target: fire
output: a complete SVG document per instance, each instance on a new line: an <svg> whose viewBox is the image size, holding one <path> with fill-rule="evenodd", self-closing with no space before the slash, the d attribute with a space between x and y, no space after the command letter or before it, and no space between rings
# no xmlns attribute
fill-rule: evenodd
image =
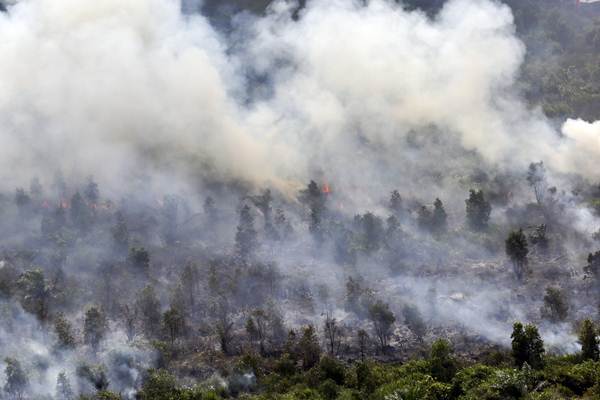
<svg viewBox="0 0 600 400"><path fill-rule="evenodd" d="M324 183L322 187L322 192L327 195L332 193L329 184L325 183Z"/></svg>

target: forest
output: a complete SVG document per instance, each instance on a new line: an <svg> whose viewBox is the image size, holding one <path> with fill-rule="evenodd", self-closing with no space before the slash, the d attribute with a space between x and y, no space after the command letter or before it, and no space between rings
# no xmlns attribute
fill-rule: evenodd
<svg viewBox="0 0 600 400"><path fill-rule="evenodd" d="M245 1L97 0L94 4L72 0L0 1L0 137L0 400L224 399L271 400L505 400L600 399L600 173L596 163L600 154L600 4L563 0Z"/></svg>

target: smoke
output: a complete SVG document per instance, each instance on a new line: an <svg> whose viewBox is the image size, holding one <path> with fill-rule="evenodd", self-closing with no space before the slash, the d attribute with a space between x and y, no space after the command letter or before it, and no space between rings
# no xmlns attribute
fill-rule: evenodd
<svg viewBox="0 0 600 400"><path fill-rule="evenodd" d="M540 114L526 109L513 88L526 49L515 35L512 13L507 6L487 0L453 0L433 19L392 2L376 0L364 5L349 0L313 1L294 19L295 3L276 1L265 17L241 17L234 22L235 32L229 39L214 30L202 15L182 15L180 4L173 0L80 2L72 0L20 1L0 17L0 55L4 61L0 67L1 167L11 175L5 177L6 186L35 174L42 176L58 169L74 175L94 174L104 183L117 186L143 169L183 180L199 176L246 181L285 189L324 171L348 188L361 182L385 183L412 161L405 140L414 131L434 128L467 150L475 150L485 161L504 168L519 168L536 159L554 160L558 171L579 172L556 154L560 139ZM438 163L452 165L452 153L441 159L432 153ZM574 136L576 148L586 145ZM192 5L185 1L184 11Z"/></svg>

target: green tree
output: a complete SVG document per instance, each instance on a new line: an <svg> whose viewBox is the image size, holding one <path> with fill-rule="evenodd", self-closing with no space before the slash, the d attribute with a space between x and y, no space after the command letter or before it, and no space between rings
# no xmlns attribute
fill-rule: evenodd
<svg viewBox="0 0 600 400"><path fill-rule="evenodd" d="M314 327L312 325L308 325L303 329L303 333L298 345L299 349L301 353L302 367L306 370L310 369L318 363L320 359L321 351Z"/></svg>
<svg viewBox="0 0 600 400"><path fill-rule="evenodd" d="M90 176L87 183L84 191L84 195L87 201L92 204L96 204L99 201L100 197L99 189L98 184L94 181L93 177Z"/></svg>
<svg viewBox="0 0 600 400"><path fill-rule="evenodd" d="M199 281L199 274L197 266L193 263L186 263L186 264L180 278L181 284L184 292L187 296L190 308L193 312L195 308L196 298L196 293L198 289Z"/></svg>
<svg viewBox="0 0 600 400"><path fill-rule="evenodd" d="M254 226L254 218L248 205L244 205L240 211L239 222L235 238L236 251L239 257L243 260L247 260L255 251L258 245L257 233Z"/></svg>
<svg viewBox="0 0 600 400"><path fill-rule="evenodd" d="M596 251L598 252L588 254L587 263L584 270L589 276L595 278L600 284L600 251Z"/></svg>
<svg viewBox="0 0 600 400"><path fill-rule="evenodd" d="M427 326L420 313L417 307L413 305L404 305L402 312L405 324L417 338L421 342L427 330Z"/></svg>
<svg viewBox="0 0 600 400"><path fill-rule="evenodd" d="M179 310L172 307L163 314L163 325L168 333L172 345L178 337L182 336L185 328L185 320L183 316Z"/></svg>
<svg viewBox="0 0 600 400"><path fill-rule="evenodd" d="M434 209L431 218L431 228L433 232L437 233L441 233L447 231L447 214L444 208L442 201L437 197L434 203Z"/></svg>
<svg viewBox="0 0 600 400"><path fill-rule="evenodd" d="M517 231L512 231L509 235L505 242L505 250L507 255L513 264L513 268L516 276L519 281L523 279L526 266L528 262L527 256L529 252L527 240L521 228Z"/></svg>
<svg viewBox="0 0 600 400"><path fill-rule="evenodd" d="M512 353L515 364L519 367L521 367L526 363L534 369L541 369L544 364L544 343L540 336L536 326L530 324L523 326L521 322L516 322L513 326L513 332L511 336L512 340Z"/></svg>
<svg viewBox="0 0 600 400"><path fill-rule="evenodd" d="M22 367L19 361L13 358L5 358L5 374L6 378L4 386L4 390L10 398L18 400L24 399L25 394L29 384L29 380L26 373Z"/></svg>
<svg viewBox="0 0 600 400"><path fill-rule="evenodd" d="M373 324L374 332L379 341L381 351L384 352L388 345L389 339L392 333L392 330L395 319L393 312L389 309L389 305L379 300L369 307L369 318Z"/></svg>
<svg viewBox="0 0 600 400"><path fill-rule="evenodd" d="M21 296L21 306L27 311L35 315L41 322L45 322L49 314L50 303L52 296L52 290L51 285L47 282L41 269L34 269L24 272L17 282Z"/></svg>
<svg viewBox="0 0 600 400"><path fill-rule="evenodd" d="M15 203L18 208L18 209L21 214L25 213L25 212L31 203L31 200L30 196L26 193L24 189L20 188L18 188L17 190L16 188L15 199Z"/></svg>
<svg viewBox="0 0 600 400"><path fill-rule="evenodd" d="M600 353L598 335L593 322L588 319L583 321L579 330L579 342L582 348L581 355L583 360L589 360L598 361L600 357Z"/></svg>
<svg viewBox="0 0 600 400"><path fill-rule="evenodd" d="M252 341L255 341L259 343L259 349L261 355L265 355L266 351L265 346L265 342L267 338L268 318L266 314L263 310L259 309L252 311L246 322L246 331L250 337Z"/></svg>
<svg viewBox="0 0 600 400"><path fill-rule="evenodd" d="M317 240L322 239L323 231L322 221L325 209L326 199L325 195L319 186L315 181L311 180L306 189L302 190L300 193L300 201L307 206L309 211L309 230Z"/></svg>
<svg viewBox="0 0 600 400"><path fill-rule="evenodd" d="M546 289L546 293L544 297L544 304L541 309L541 316L553 322L559 322L564 321L567 317L569 308L568 303L563 292L558 288L550 287Z"/></svg>
<svg viewBox="0 0 600 400"><path fill-rule="evenodd" d="M327 312L323 326L323 330L328 351L330 356L335 356L338 352L341 345L342 328L339 325L336 319L332 317L331 313Z"/></svg>
<svg viewBox="0 0 600 400"><path fill-rule="evenodd" d="M370 212L368 212L361 216L357 215L355 218L355 224L358 229L360 241L364 250L369 253L377 251L380 247L384 237L384 229L382 219Z"/></svg>
<svg viewBox="0 0 600 400"><path fill-rule="evenodd" d="M115 223L111 230L112 237L116 248L121 251L125 251L129 246L129 232L125 218L122 212L118 211L115 215Z"/></svg>
<svg viewBox="0 0 600 400"><path fill-rule="evenodd" d="M368 348L369 341L369 337L367 332L363 329L359 329L357 333L357 342L361 359L364 362Z"/></svg>
<svg viewBox="0 0 600 400"><path fill-rule="evenodd" d="M400 194L397 190L393 190L390 195L389 206L390 210L397 216L398 216L402 213L403 205L403 200Z"/></svg>
<svg viewBox="0 0 600 400"><path fill-rule="evenodd" d="M170 400L181 399L181 392L177 387L176 379L169 373L163 370L156 371L151 371L148 378L144 383L140 391L136 396L141 400Z"/></svg>
<svg viewBox="0 0 600 400"><path fill-rule="evenodd" d="M455 359L454 359L452 346L448 341L441 339L437 339L432 345L429 358L429 362L432 376L438 380L444 382L450 382L456 373L457 369L457 364Z"/></svg>
<svg viewBox="0 0 600 400"><path fill-rule="evenodd" d="M106 333L108 328L108 324L105 314L97 307L91 307L85 312L84 327L84 342L92 347L93 351L97 351L99 345Z"/></svg>
<svg viewBox="0 0 600 400"><path fill-rule="evenodd" d="M136 309L141 320L144 331L147 337L155 337L158 333L161 321L161 304L152 286L148 285L138 293L136 300Z"/></svg>
<svg viewBox="0 0 600 400"><path fill-rule="evenodd" d="M54 331L56 335L57 339L57 347L60 349L71 349L75 347L75 340L70 322L65 318L64 314L60 313L56 317L54 321Z"/></svg>
<svg viewBox="0 0 600 400"><path fill-rule="evenodd" d="M75 395L72 389L69 381L65 372L64 371L59 374L57 378L56 391L55 400L75 400Z"/></svg>
<svg viewBox="0 0 600 400"><path fill-rule="evenodd" d="M420 229L423 230L427 231L431 229L432 214L430 210L426 206L422 206L419 210L418 212L417 219L417 223Z"/></svg>
<svg viewBox="0 0 600 400"><path fill-rule="evenodd" d="M143 247L134 247L130 249L128 259L129 264L136 270L141 272L146 275L149 273L150 265L150 261L151 261L149 252Z"/></svg>
<svg viewBox="0 0 600 400"><path fill-rule="evenodd" d="M477 191L475 190L470 190L469 198L465 201L466 205L466 213L468 225L475 230L482 230L487 229L492 208L489 202L485 198L482 190Z"/></svg>
<svg viewBox="0 0 600 400"><path fill-rule="evenodd" d="M91 221L91 215L88 206L79 192L76 192L71 199L70 210L70 214L71 220L74 226L83 231L88 229Z"/></svg>

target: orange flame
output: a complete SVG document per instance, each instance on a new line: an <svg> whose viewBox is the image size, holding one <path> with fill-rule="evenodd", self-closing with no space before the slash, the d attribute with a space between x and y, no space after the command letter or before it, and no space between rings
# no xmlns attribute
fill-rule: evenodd
<svg viewBox="0 0 600 400"><path fill-rule="evenodd" d="M322 187L322 192L327 195L330 194L331 194L331 189L329 185L330 184L324 183Z"/></svg>

